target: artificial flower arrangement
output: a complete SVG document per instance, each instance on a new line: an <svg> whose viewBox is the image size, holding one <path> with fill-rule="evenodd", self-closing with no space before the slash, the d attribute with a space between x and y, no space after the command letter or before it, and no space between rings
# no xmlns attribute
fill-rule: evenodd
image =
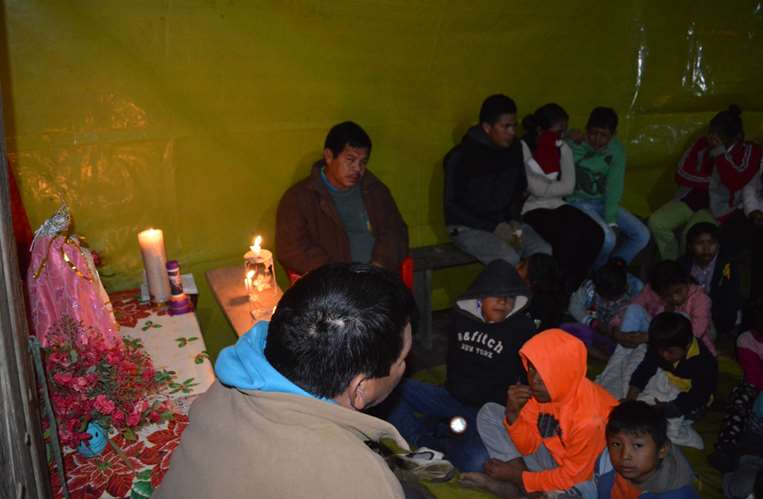
<svg viewBox="0 0 763 499"><path fill-rule="evenodd" d="M170 420L173 416L169 403L154 396L172 382L174 374L167 371L156 371L149 356L139 340L126 338L116 344L109 342L93 328L87 327L65 315L48 333L48 343L45 349L45 366L49 382L50 396L58 424L59 437L62 444L75 448L92 437L86 430L89 424L97 422L107 433L112 429L123 434L126 440L133 441L137 438L136 431L144 425Z"/></svg>

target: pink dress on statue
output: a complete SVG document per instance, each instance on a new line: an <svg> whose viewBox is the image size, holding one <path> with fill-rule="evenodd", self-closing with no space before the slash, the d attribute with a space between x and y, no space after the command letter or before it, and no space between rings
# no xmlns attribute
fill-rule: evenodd
<svg viewBox="0 0 763 499"><path fill-rule="evenodd" d="M62 319L67 317L87 328L92 328L101 334L108 345L112 346L123 343L114 316L108 296L102 284L89 250L81 245L79 238L68 233L70 218L68 208L64 205L36 231L31 250L31 261L27 275L33 331L44 348L48 345L46 338ZM76 340L87 342L85 335Z"/></svg>

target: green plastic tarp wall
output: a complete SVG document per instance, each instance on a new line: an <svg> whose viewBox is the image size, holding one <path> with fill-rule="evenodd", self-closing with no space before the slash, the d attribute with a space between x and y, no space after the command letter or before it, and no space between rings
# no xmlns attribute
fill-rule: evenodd
<svg viewBox="0 0 763 499"><path fill-rule="evenodd" d="M748 138L762 137L763 5L760 1L545 1L484 0L475 2L334 0L198 1L155 0L134 2L5 0L2 12L2 78L7 147L32 225L37 226L65 200L71 208L76 228L105 259L107 288L115 290L137 285L142 268L136 233L150 226L164 229L168 255L194 274L201 288L198 316L211 354L236 340L204 282L203 273L210 268L239 262L254 233L264 236L264 246L273 249L275 208L283 190L304 176L320 154L325 133L332 124L351 118L367 129L375 145L369 167L390 187L410 228L414 247L446 240L442 214L442 157L475 120L483 97L500 91L515 98L522 115L551 100L567 108L573 127L581 127L592 106L607 105L619 111L628 161L624 206L644 216L671 196L674 165L687 145L699 135L712 114L734 102L742 108ZM478 270L477 266L435 274L435 306L448 306Z"/></svg>

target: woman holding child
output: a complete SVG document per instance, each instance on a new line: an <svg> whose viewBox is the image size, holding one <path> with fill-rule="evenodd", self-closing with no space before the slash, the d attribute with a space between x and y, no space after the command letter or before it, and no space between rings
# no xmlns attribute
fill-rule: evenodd
<svg viewBox="0 0 763 499"><path fill-rule="evenodd" d="M523 219L552 246L554 257L558 260L562 275L564 288L568 293L580 286L601 249L604 238L604 232L593 219L564 201L564 197L573 193L576 184L575 163L571 148L561 139L567 127L568 115L562 107L554 103L548 103L523 119L523 125L526 131L523 141L525 148L525 169L529 194L522 208Z"/></svg>

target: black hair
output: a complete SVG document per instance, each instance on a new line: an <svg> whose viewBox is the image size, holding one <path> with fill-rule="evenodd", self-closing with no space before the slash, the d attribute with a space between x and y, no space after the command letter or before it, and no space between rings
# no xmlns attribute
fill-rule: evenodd
<svg viewBox="0 0 763 499"><path fill-rule="evenodd" d="M674 347L687 348L693 337L692 325L690 320L683 314L674 312L664 312L655 316L650 323L648 333L649 338L648 342L650 348L657 349Z"/></svg>
<svg viewBox="0 0 763 499"><path fill-rule="evenodd" d="M618 124L618 116L614 109L607 107L597 107L592 110L586 125L586 129L597 128L602 128L607 129L614 134L616 132Z"/></svg>
<svg viewBox="0 0 763 499"><path fill-rule="evenodd" d="M728 109L718 113L711 119L709 127L710 131L718 134L726 141L734 140L738 137L744 137L743 124L741 117L741 110L738 106L731 104Z"/></svg>
<svg viewBox="0 0 763 499"><path fill-rule="evenodd" d="M679 284L689 284L693 281L686 269L674 260L663 260L655 265L651 272L650 278L649 282L652 288L657 294L661 294L665 292L672 286Z"/></svg>
<svg viewBox="0 0 763 499"><path fill-rule="evenodd" d="M593 272L592 280L596 293L608 300L613 300L623 295L628 290L627 275L627 269L625 261L616 257L611 259L608 263Z"/></svg>
<svg viewBox="0 0 763 499"><path fill-rule="evenodd" d="M330 149L334 156L339 156L346 146L363 149L367 149L370 156L372 145L371 140L367 133L357 123L350 121L346 121L333 126L329 131L324 144L324 149Z"/></svg>
<svg viewBox="0 0 763 499"><path fill-rule="evenodd" d="M498 121L503 114L516 114L517 108L514 100L502 94L495 94L486 98L482 103L479 115L480 124L485 123L492 125Z"/></svg>
<svg viewBox="0 0 763 499"><path fill-rule="evenodd" d="M559 105L555 103L548 103L535 110L535 112L524 117L522 121L522 125L525 131L523 139L531 150L535 150L537 138L540 131L547 130L562 121L569 121L569 116L565 110Z"/></svg>
<svg viewBox="0 0 763 499"><path fill-rule="evenodd" d="M403 348L403 332L409 321L414 325L416 317L416 308L411 294L396 274L378 267L362 264L330 264L309 272L284 293L270 322L265 353L266 360L282 375L311 394L327 398L333 398L345 391L354 377L359 374L374 378L389 376L392 365L398 360Z"/></svg>
<svg viewBox="0 0 763 499"><path fill-rule="evenodd" d="M532 294L529 309L533 318L540 319L541 323L540 330L558 326L568 306L569 296L564 289L563 280L557 260L551 255L537 253L527 257L527 280Z"/></svg>
<svg viewBox="0 0 763 499"><path fill-rule="evenodd" d="M658 450L662 449L668 442L667 431L667 420L661 410L642 401L626 400L611 410L606 427L606 436L622 433L633 435L650 435L654 441Z"/></svg>
<svg viewBox="0 0 763 499"><path fill-rule="evenodd" d="M695 224L687 231L686 240L687 245L693 244L696 239L700 236L706 234L710 235L715 241L719 241L719 235L720 231L717 225L709 222L700 222Z"/></svg>

